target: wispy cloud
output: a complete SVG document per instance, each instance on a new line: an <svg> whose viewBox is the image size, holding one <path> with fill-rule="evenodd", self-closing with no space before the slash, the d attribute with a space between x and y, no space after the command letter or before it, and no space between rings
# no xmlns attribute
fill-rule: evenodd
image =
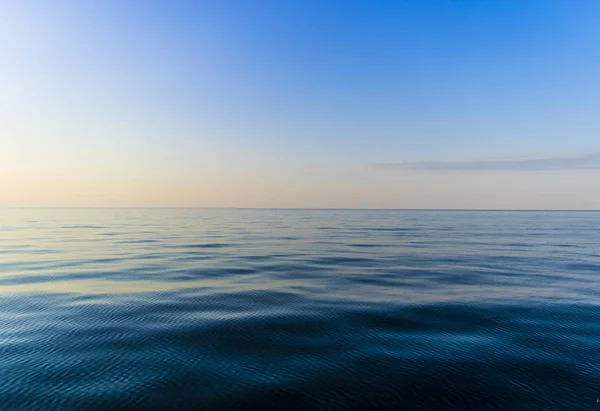
<svg viewBox="0 0 600 411"><path fill-rule="evenodd" d="M489 159L462 161L404 161L384 163L380 163L375 166L382 168L396 170L444 171L530 171L600 169L600 154L589 154L589 155L555 157L525 158L511 158Z"/></svg>

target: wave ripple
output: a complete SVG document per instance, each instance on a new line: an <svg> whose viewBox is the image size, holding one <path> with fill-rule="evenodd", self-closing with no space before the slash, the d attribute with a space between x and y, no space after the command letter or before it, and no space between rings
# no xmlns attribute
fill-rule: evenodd
<svg viewBox="0 0 600 411"><path fill-rule="evenodd" d="M300 210L104 209L100 210L0 209L0 409L14 410L83 409L150 409L421 410L598 410L600 382L600 212L477 212Z"/></svg>

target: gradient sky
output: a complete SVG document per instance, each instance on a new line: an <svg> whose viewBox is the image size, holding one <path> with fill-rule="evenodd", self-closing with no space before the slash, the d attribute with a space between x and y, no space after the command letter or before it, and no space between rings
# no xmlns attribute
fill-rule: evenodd
<svg viewBox="0 0 600 411"><path fill-rule="evenodd" d="M116 0L7 0L0 2L0 206L171 206L600 209L600 1L594 0L236 0L192 1Z"/></svg>

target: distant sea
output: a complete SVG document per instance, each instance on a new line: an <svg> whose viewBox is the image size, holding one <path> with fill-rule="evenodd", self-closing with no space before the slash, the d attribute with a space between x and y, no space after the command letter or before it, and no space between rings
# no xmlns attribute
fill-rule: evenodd
<svg viewBox="0 0 600 411"><path fill-rule="evenodd" d="M0 409L5 410L275 410L600 410L600 212L181 209L0 209Z"/></svg>

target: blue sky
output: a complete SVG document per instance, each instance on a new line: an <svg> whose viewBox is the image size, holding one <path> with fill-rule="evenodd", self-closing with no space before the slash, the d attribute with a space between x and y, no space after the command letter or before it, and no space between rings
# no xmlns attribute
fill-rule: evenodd
<svg viewBox="0 0 600 411"><path fill-rule="evenodd" d="M0 87L0 205L333 207L452 208L600 208L600 172L600 93L600 3L594 0L400 1L313 0L125 1L22 1L2 2L0 9L5 21L0 30Z"/></svg>

